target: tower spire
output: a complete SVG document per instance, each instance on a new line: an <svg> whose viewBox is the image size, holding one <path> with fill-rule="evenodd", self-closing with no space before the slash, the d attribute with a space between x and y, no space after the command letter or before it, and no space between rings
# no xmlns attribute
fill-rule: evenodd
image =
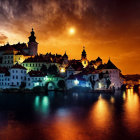
<svg viewBox="0 0 140 140"><path fill-rule="evenodd" d="M83 46L82 56L82 60L84 58L85 60L87 53L86 55L85 46Z"/></svg>
<svg viewBox="0 0 140 140"><path fill-rule="evenodd" d="M29 42L36 42L36 39L34 29L32 27L31 36L29 38Z"/></svg>
<svg viewBox="0 0 140 140"><path fill-rule="evenodd" d="M28 47L29 53L28 51L29 55L33 56L37 55L38 45L37 41L36 43L36 38L35 33L33 28L32 27L31 34L29 37Z"/></svg>

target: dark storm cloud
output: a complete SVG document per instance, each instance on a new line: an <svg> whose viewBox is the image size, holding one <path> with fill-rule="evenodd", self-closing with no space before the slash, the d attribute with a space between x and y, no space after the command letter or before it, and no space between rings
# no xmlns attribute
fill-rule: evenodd
<svg viewBox="0 0 140 140"><path fill-rule="evenodd" d="M101 38L107 36L103 34L107 31L107 33L112 35L108 37L120 36L120 33L123 34L127 33L132 30L129 28L133 26L134 30L132 31L132 35L139 31L140 16L140 1L138 0L81 0L0 0L0 13L1 23L9 21L11 25L15 26L22 26L24 31L24 24L36 24L40 25L40 31L47 33L51 32L53 34L59 34L67 24L76 24L80 31L84 31L83 33L83 37L89 37L89 35ZM137 25L136 23L137 20Z"/></svg>
<svg viewBox="0 0 140 140"><path fill-rule="evenodd" d="M140 51L139 47L140 41L140 0L0 0L0 32L5 35L0 35L0 43L4 43L6 40L6 35L10 41L16 43L16 41L28 41L27 37L31 28L34 27L38 43L39 41L39 54L48 51L52 51L60 53L59 50L64 51L66 47L71 54L72 57L77 56L77 52L84 43L87 46L89 51L88 54L91 58L95 55L102 55L104 58L109 56L107 55L112 55L116 61L121 61L123 68L124 61L129 65L130 60L135 66L140 57L138 53ZM76 34L73 36L69 36L67 30L73 25L76 29ZM139 70L140 66L134 71ZM116 53L119 55L116 58Z"/></svg>

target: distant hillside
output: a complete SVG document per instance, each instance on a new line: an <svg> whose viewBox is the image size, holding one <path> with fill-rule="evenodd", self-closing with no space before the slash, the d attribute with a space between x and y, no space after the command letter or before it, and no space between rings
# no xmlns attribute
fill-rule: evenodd
<svg viewBox="0 0 140 140"><path fill-rule="evenodd" d="M127 80L131 80L136 81L140 80L140 75L138 74L134 74L136 75L124 75L125 79Z"/></svg>

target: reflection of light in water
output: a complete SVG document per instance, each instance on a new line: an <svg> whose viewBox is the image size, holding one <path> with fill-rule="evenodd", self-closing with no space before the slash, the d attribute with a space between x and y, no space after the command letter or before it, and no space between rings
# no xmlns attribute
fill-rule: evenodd
<svg viewBox="0 0 140 140"><path fill-rule="evenodd" d="M102 98L101 93L98 99L101 99Z"/></svg>
<svg viewBox="0 0 140 140"><path fill-rule="evenodd" d="M140 112L140 107L139 96L135 93L134 93L133 89L128 89L127 92L126 101L124 105L125 110L125 114L123 115L125 115L124 120L125 118L125 124L129 130L130 128L131 132L132 130L134 131L139 126L140 122L139 114Z"/></svg>
<svg viewBox="0 0 140 140"><path fill-rule="evenodd" d="M79 127L79 122L76 120L75 120L72 112L74 111L69 108L59 108L56 112L55 116L54 114L54 118L53 122L54 121L52 129L46 129L49 130L51 134L53 129L53 135L51 139L58 140L76 140L80 139L81 140L83 139L83 135L81 134L80 134L82 130L81 129L83 128ZM47 136L45 137L48 137L48 135L45 130L43 133Z"/></svg>
<svg viewBox="0 0 140 140"><path fill-rule="evenodd" d="M35 99L34 105L35 109L39 114L40 112L44 114L48 113L49 104L49 100L47 96L43 96L43 97L36 96Z"/></svg>
<svg viewBox="0 0 140 140"><path fill-rule="evenodd" d="M123 92L123 97L124 101L126 98L126 94L127 93Z"/></svg>
<svg viewBox="0 0 140 140"><path fill-rule="evenodd" d="M37 96L35 98L35 109L38 110L39 108L39 102L40 98L41 97Z"/></svg>
<svg viewBox="0 0 140 140"><path fill-rule="evenodd" d="M78 93L75 93L74 91L73 96L73 98L74 96L76 100L78 97Z"/></svg>
<svg viewBox="0 0 140 140"><path fill-rule="evenodd" d="M58 108L56 115L59 117L65 117L69 115L70 115L70 111L69 110L64 108L60 108L59 110Z"/></svg>
<svg viewBox="0 0 140 140"><path fill-rule="evenodd" d="M98 128L102 128L103 129L109 127L111 123L111 120L110 107L107 101L101 98L103 97L99 96L99 99L96 104L93 105L90 116L91 120L92 120L93 124L94 125Z"/></svg>
<svg viewBox="0 0 140 140"><path fill-rule="evenodd" d="M44 96L42 100L42 101L41 105L42 103L41 108L43 113L49 112L48 111L49 101L47 96Z"/></svg>
<svg viewBox="0 0 140 140"><path fill-rule="evenodd" d="M110 101L112 102L110 103L114 103L115 101L114 97L111 97Z"/></svg>

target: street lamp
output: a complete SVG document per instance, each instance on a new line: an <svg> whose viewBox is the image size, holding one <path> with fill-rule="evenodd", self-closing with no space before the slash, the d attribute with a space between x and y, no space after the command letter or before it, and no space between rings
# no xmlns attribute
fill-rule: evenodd
<svg viewBox="0 0 140 140"><path fill-rule="evenodd" d="M79 84L79 82L76 78L76 80L74 80L74 84L77 85Z"/></svg>

